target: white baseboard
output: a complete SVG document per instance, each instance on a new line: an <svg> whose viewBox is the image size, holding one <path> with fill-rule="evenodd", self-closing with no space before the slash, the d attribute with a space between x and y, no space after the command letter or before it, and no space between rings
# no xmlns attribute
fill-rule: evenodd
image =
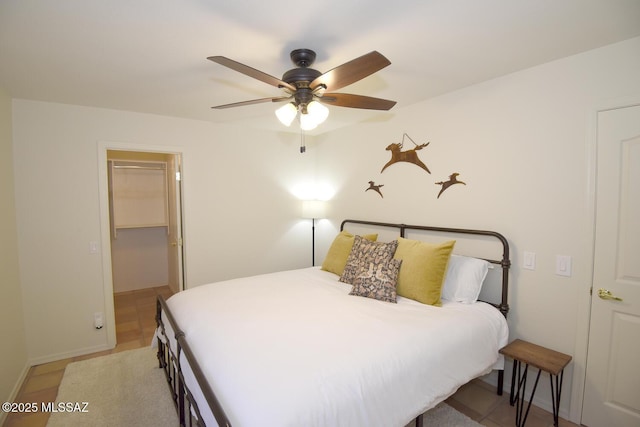
<svg viewBox="0 0 640 427"><path fill-rule="evenodd" d="M24 366L21 373L18 378L12 390L6 400L3 400L3 402L13 402L15 401L22 386L27 376L30 369L31 365L27 362ZM3 424L8 414L4 411L0 411L0 425L4 425Z"/></svg>

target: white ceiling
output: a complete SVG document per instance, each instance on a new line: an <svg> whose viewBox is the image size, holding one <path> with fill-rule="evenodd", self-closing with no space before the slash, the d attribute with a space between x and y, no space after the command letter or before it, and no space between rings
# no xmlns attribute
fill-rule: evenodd
<svg viewBox="0 0 640 427"><path fill-rule="evenodd" d="M323 72L375 49L387 57L393 64L365 79L339 91L396 100L398 104L389 113L332 107L330 118L316 130L316 134L355 122L389 119L394 110L444 93L536 65L640 35L640 1L636 0L320 0L313 2L275 0L0 0L0 84L12 97L141 112L219 122L240 122L260 128L284 130L272 113L279 104L268 103L215 111L210 106L280 95L280 90L205 59L220 54L280 78L285 71L293 67L288 54L294 48L309 48L317 51L316 69Z"/></svg>

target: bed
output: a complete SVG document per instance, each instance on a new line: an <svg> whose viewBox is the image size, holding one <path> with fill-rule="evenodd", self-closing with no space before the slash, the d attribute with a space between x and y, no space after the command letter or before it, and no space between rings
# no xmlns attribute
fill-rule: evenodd
<svg viewBox="0 0 640 427"><path fill-rule="evenodd" d="M422 424L422 414L450 396L463 384L498 369L498 394L502 394L503 360L497 351L507 343L509 245L501 234L491 231L421 226L345 219L323 266L273 273L203 285L177 294L166 300L158 298L156 341L160 366L164 369L182 425L221 426L404 426L415 418L418 426ZM415 251L407 252L414 244L424 249L423 232L476 240L496 240L500 256L465 256L447 253L446 275L436 303L428 304L405 296L407 279L402 279L403 267L410 272ZM353 261L356 247L374 246L388 251L390 243L395 243L393 260L387 259L385 265L397 267L391 274L398 275L398 294L390 301L386 293L373 295L364 284L375 282L381 270L373 271L373 280L366 279L362 268L352 284L342 281ZM498 301L493 304L477 300L478 294L468 297L469 287L455 288L447 287L450 280L464 279L465 275L453 267L469 261L498 269ZM344 234L354 238L344 272L340 275L327 266L334 247ZM365 234L349 234L346 229L362 228L394 231L398 237L393 242L372 243ZM454 248L451 240L431 246ZM478 286L486 287L486 270ZM407 238L407 233L416 233L419 239Z"/></svg>

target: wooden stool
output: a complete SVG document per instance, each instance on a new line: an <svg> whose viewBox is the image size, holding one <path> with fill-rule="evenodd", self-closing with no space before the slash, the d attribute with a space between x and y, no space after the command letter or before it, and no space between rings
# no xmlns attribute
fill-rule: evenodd
<svg viewBox="0 0 640 427"><path fill-rule="evenodd" d="M514 360L511 386L510 405L517 403L516 410L516 427L524 427L542 370L548 372L550 377L554 422L554 426L558 427L558 417L564 369L571 360L571 356L519 339L517 339L498 351L502 354ZM523 414L527 373L529 364L539 369L526 411ZM518 378L518 386L514 395L516 378ZM521 363L525 364L524 372L521 372Z"/></svg>

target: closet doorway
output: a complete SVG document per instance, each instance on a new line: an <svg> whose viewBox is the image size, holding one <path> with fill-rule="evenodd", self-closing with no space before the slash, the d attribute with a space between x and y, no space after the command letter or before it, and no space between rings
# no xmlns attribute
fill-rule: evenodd
<svg viewBox="0 0 640 427"><path fill-rule="evenodd" d="M166 153L107 150L109 182L109 193L113 287L115 293L168 285L173 293L180 291L183 285L182 273L180 203L180 155Z"/></svg>
<svg viewBox="0 0 640 427"><path fill-rule="evenodd" d="M108 149L106 153L107 162L110 236L111 273L113 289L117 343L140 339L149 341L145 335L154 329L155 299L160 294L167 297L184 289L182 226L181 155L173 153L148 152Z"/></svg>

